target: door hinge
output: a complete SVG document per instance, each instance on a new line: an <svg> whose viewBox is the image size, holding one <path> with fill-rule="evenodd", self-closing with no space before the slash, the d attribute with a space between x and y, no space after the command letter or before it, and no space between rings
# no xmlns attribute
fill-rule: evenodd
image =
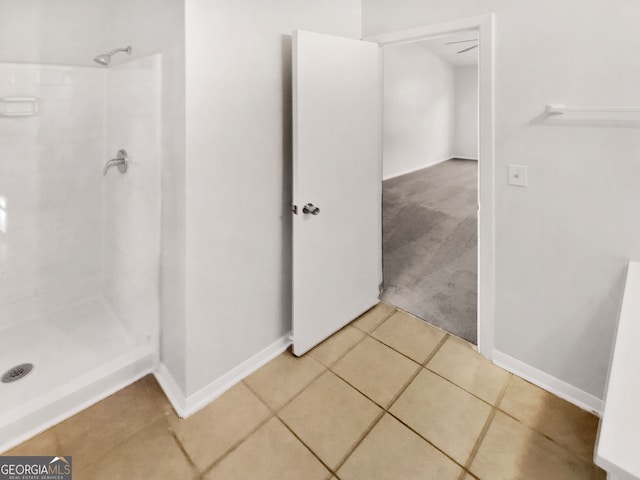
<svg viewBox="0 0 640 480"><path fill-rule="evenodd" d="M297 215L298 213L298 209L297 205L292 205L292 212Z"/></svg>

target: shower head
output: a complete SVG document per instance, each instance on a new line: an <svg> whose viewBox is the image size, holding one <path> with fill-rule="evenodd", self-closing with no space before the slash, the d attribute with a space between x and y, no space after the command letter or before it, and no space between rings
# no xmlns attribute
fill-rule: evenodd
<svg viewBox="0 0 640 480"><path fill-rule="evenodd" d="M109 64L110 60L110 55L104 54L103 54L96 56L94 59L95 62L100 64L106 66Z"/></svg>
<svg viewBox="0 0 640 480"><path fill-rule="evenodd" d="M118 48L111 51L107 53L98 55L94 59L95 62L99 64L104 66L108 66L112 55L119 52L126 52L130 56L133 47L129 46L125 48Z"/></svg>

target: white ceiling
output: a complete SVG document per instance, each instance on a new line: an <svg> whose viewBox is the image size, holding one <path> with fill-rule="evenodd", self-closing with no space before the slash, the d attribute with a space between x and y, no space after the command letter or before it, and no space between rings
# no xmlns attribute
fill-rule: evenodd
<svg viewBox="0 0 640 480"><path fill-rule="evenodd" d="M478 40L478 31L465 31L451 34L444 36L418 42L417 44L427 49L447 62L454 66L470 66L478 64L478 48L459 54L457 52L478 43L465 40ZM450 42L462 42L449 45L444 45Z"/></svg>

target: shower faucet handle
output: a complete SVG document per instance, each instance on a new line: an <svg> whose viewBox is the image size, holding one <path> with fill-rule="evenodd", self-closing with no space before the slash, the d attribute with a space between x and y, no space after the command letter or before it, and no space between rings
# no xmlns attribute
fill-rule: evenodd
<svg viewBox="0 0 640 480"><path fill-rule="evenodd" d="M106 164L103 171L103 176L106 176L108 169L113 166L117 166L120 173L126 173L128 166L128 161L129 163L128 156L126 150L122 149L117 152L117 158L109 160Z"/></svg>

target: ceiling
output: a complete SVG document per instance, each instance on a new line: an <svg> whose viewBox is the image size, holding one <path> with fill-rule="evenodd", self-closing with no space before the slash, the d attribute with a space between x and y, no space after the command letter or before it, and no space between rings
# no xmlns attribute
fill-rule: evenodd
<svg viewBox="0 0 640 480"><path fill-rule="evenodd" d="M478 39L478 31L473 31L466 31L453 33L448 35L418 42L417 44L427 49L447 62L454 66L470 66L478 64L478 48L459 54L456 53L477 43L468 40ZM444 44L450 42L462 42L449 45Z"/></svg>

